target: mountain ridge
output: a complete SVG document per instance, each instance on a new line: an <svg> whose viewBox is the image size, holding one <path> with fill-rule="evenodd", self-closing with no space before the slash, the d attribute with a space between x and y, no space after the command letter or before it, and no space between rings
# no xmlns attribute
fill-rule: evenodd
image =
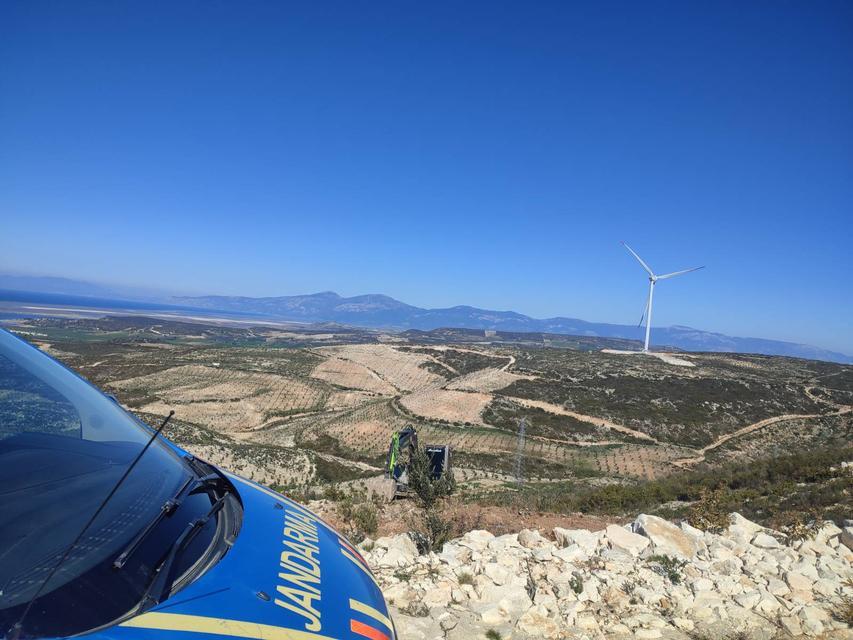
<svg viewBox="0 0 853 640"><path fill-rule="evenodd" d="M336 323L365 328L401 330L415 329L427 331L442 328L449 328L542 333L642 340L643 331L641 327L611 323L599 323L561 316L539 319L512 310L500 311L465 305L431 309L414 306L384 294L374 293L345 297L333 291L323 291L304 295L259 297L214 295L153 295L151 290L142 291L128 287L107 286L63 278L24 276L0 274L0 289L49 293L71 293L84 296L119 298L191 307L207 310L255 314L276 319L310 323ZM652 343L692 351L736 352L786 356L853 364L853 356L811 345L761 338L739 337L677 325L667 327L652 327Z"/></svg>
<svg viewBox="0 0 853 640"><path fill-rule="evenodd" d="M533 332L640 340L644 330L640 327L610 323L599 323L561 316L539 319L513 311L497 311L465 305L432 309L413 306L383 294L366 294L348 297L328 291L313 294L254 298L226 296L176 296L169 299L174 303L210 309L262 313L283 319L305 322L334 322L369 328L429 330L443 328L477 329L516 332ZM737 337L678 325L667 327L652 327L652 341L691 351L744 352L832 361L853 364L853 356L809 345L763 338Z"/></svg>

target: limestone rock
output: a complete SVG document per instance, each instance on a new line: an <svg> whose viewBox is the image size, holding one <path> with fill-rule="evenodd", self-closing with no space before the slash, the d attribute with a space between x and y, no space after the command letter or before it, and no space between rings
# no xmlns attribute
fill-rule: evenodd
<svg viewBox="0 0 853 640"><path fill-rule="evenodd" d="M602 537L601 532L592 532L585 530L574 529L573 530L556 527L554 533L558 546L563 547L567 547L575 543L588 554L594 553Z"/></svg>
<svg viewBox="0 0 853 640"><path fill-rule="evenodd" d="M784 574L785 581L792 591L810 591L814 581L802 574L793 571L789 571Z"/></svg>
<svg viewBox="0 0 853 640"><path fill-rule="evenodd" d="M484 551L489 543L495 536L488 531L480 530L474 530L468 532L457 542L459 545L467 547L472 550L481 552Z"/></svg>
<svg viewBox="0 0 853 640"><path fill-rule="evenodd" d="M734 538L743 538L750 539L759 532L763 531L763 527L745 518L738 513L732 513L729 518L730 524L728 528L728 534Z"/></svg>
<svg viewBox="0 0 853 640"><path fill-rule="evenodd" d="M666 520L655 516L641 514L635 521L633 525L633 531L650 539L652 551L657 554L671 556L686 560L692 559L700 550L704 546L696 536L692 535Z"/></svg>
<svg viewBox="0 0 853 640"><path fill-rule="evenodd" d="M778 549L781 545L777 539L766 533L760 532L754 536L751 543L757 547L765 549Z"/></svg>
<svg viewBox="0 0 853 640"><path fill-rule="evenodd" d="M794 637L816 637L841 630L841 625L829 615L832 605L853 590L843 585L851 573L850 531L825 524L815 538L790 545L779 544L778 535L733 513L730 527L719 534L699 531L687 525L677 526L653 516L639 515L631 530L613 525L600 532L555 528L556 545L534 530L496 537L486 531L473 531L444 545L440 553L419 555L409 536L384 537L363 549L384 592L402 640L466 640L483 637L492 628L504 638L627 640L631 637L682 640L695 633L698 637L729 637L733 631L761 631L771 624ZM681 558L686 564L678 569L679 581L659 573L646 560L653 553Z"/></svg>
<svg viewBox="0 0 853 640"><path fill-rule="evenodd" d="M588 554L577 544L571 544L570 546L552 551L552 556L558 558L564 562L568 563L572 563L585 560L588 558Z"/></svg>
<svg viewBox="0 0 853 640"><path fill-rule="evenodd" d="M532 637L539 638L557 638L561 637L561 630L560 625L556 619L550 615L547 609L541 606L533 606L519 618L517 625L518 629Z"/></svg>
<svg viewBox="0 0 853 640"><path fill-rule="evenodd" d="M622 527L615 525L609 525L605 531L605 538L612 549L624 552L636 557L642 553L650 543L648 538L630 531Z"/></svg>
<svg viewBox="0 0 853 640"><path fill-rule="evenodd" d="M403 534L392 537L380 538L376 540L375 546L381 549L385 549L385 552L379 561L380 566L391 567L402 567L411 564L418 555L418 550L411 537L406 534Z"/></svg>
<svg viewBox="0 0 853 640"><path fill-rule="evenodd" d="M540 534L538 530L524 529L518 533L517 541L523 548L533 549L540 548L549 544L549 541Z"/></svg>

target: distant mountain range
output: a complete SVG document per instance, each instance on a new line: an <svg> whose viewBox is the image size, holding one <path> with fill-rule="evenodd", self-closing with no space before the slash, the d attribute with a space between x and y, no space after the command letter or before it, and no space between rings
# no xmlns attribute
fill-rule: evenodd
<svg viewBox="0 0 853 640"><path fill-rule="evenodd" d="M154 296L150 290L141 295L139 290L120 289L60 278L43 278L24 276L5 276L0 273L0 289L24 290L98 297L143 300L182 307L262 316L273 319L312 323L335 323L360 327L405 330L411 329L426 330L441 328L489 329L510 332L532 332L639 340L643 339L643 329L635 326L604 323L595 323L573 318L560 317L537 319L512 311L494 311L467 306L433 309L420 308L381 294L342 297L332 291L306 295L269 297L216 296ZM754 353L814 359L853 364L853 357L813 346L769 339L736 337L680 326L652 328L652 343L692 351L708 351Z"/></svg>
<svg viewBox="0 0 853 640"><path fill-rule="evenodd" d="M331 291L307 295L257 298L224 296L172 297L170 302L184 306L245 313L253 312L287 320L306 322L333 322L361 327L429 330L444 327L497 330L511 332L534 332L642 340L644 330L636 326L590 322L573 318L560 317L537 319L512 311L494 311L467 306L433 309L419 308L378 293L345 298ZM754 353L853 363L853 357L812 346L768 339L735 337L681 326L652 328L652 342L659 345L667 345L690 351L710 351Z"/></svg>

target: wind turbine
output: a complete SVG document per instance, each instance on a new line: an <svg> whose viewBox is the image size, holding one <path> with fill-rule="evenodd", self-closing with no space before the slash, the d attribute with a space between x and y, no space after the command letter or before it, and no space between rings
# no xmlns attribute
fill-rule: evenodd
<svg viewBox="0 0 853 640"><path fill-rule="evenodd" d="M655 285L657 281L674 277L704 268L703 266L682 270L662 275L656 275L643 259L623 241L622 243L625 247L638 261L649 274L649 290L648 301L638 326L642 324L643 315L646 319L645 339L643 351L646 354L649 350L649 345L653 296Z"/></svg>

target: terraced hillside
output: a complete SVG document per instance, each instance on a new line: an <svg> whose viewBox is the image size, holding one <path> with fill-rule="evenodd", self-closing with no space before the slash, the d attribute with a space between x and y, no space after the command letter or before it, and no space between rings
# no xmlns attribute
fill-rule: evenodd
<svg viewBox="0 0 853 640"><path fill-rule="evenodd" d="M40 319L17 322L18 333L63 361L141 415L152 419L174 407L178 421L169 436L199 455L270 484L294 488L379 475L391 433L409 423L417 426L425 441L451 444L461 488L499 487L514 477L519 447L518 422L526 420L526 437L520 454L526 483L572 480L594 483L662 478L679 471L765 457L775 453L847 444L853 437L853 367L821 362L762 356L681 353L661 358L610 350L630 345L564 337L556 344L550 336L443 331L391 334L334 327L239 328L140 318L111 318L99 320Z"/></svg>

